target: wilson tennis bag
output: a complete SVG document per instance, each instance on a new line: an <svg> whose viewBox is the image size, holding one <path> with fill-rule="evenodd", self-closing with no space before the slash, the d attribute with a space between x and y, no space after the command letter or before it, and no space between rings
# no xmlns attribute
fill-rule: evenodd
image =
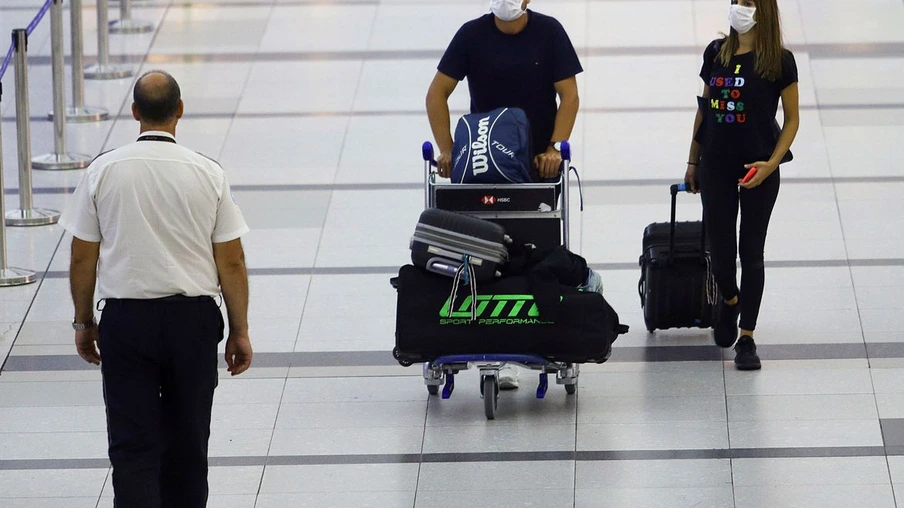
<svg viewBox="0 0 904 508"><path fill-rule="evenodd" d="M530 125L525 112L518 108L498 108L490 112L465 115L458 122L454 135L451 182L456 183L475 183L490 184L531 182L530 170L532 162Z"/></svg>

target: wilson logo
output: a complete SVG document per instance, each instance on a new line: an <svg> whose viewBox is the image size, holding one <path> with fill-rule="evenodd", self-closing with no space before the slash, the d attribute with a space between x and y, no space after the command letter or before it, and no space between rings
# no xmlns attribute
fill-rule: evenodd
<svg viewBox="0 0 904 508"><path fill-rule="evenodd" d="M488 170L488 159L487 154L488 150L487 143L487 138L489 127L489 116L478 120L478 135L477 140L473 142L471 146L472 154L471 160L472 164L472 170L475 175L483 173Z"/></svg>
<svg viewBox="0 0 904 508"><path fill-rule="evenodd" d="M548 324L554 323L540 320L537 306L532 295L512 294L514 295L499 294L497 295L477 295L476 305L477 324L486 325ZM440 325L451 325L470 324L472 315L471 310L474 301L470 295L465 297L457 309L453 309L451 298L447 298L439 313Z"/></svg>
<svg viewBox="0 0 904 508"><path fill-rule="evenodd" d="M502 153L510 158L515 159L515 152L508 148L497 141L493 141L492 146Z"/></svg>

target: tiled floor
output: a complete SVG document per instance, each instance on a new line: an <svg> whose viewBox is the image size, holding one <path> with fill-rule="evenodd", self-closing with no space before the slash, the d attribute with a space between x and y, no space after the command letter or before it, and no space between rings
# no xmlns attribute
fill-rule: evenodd
<svg viewBox="0 0 904 508"><path fill-rule="evenodd" d="M253 231L245 239L252 286L251 326L257 354L254 369L237 379L224 376L216 395L211 452L211 508L522 506L627 507L891 507L904 502L904 105L904 3L900 0L780 0L787 42L796 53L800 74L802 124L783 183L767 246L767 288L757 337L765 366L760 372L738 373L702 331L645 332L636 290L641 232L646 224L668 218L667 184L682 178L703 46L726 27L726 0L534 0L532 7L560 18L579 50L586 72L578 77L583 106L572 139L584 184L584 211L573 225L574 246L603 274L607 297L633 331L620 338L609 363L584 366L576 397L554 385L544 401L534 398L532 377L524 374L522 390L502 393L497 420L485 420L474 370L462 375L453 399L428 398L418 366L403 368L392 360L395 301L388 279L408 258L407 241L422 205L420 143L430 136L422 99L443 49L461 22L485 12L485 0L134 0L134 16L157 25L152 34L110 37L113 58L140 73L153 67L171 71L181 83L186 105L179 141L223 162ZM0 290L0 359L9 355L0 378L0 506L7 508L84 508L113 506L99 371L79 360L73 351L67 278L69 237L57 226L8 230L9 264L39 271L40 283ZM92 155L132 140L137 127L128 115L131 80L86 83L88 102L111 110L112 121L68 126L70 148ZM30 93L33 153L52 150L52 125L41 118L50 108L49 25L46 19L31 38ZM12 73L3 78L3 156L7 210L18 207ZM61 209L82 172L34 172L36 206ZM0 34L25 25L37 9L39 0L3 0L0 4ZM95 2L85 2L85 48L90 61L96 53ZM679 220L698 217L699 203L688 197L679 203ZM465 84L450 99L454 117L469 106Z"/></svg>

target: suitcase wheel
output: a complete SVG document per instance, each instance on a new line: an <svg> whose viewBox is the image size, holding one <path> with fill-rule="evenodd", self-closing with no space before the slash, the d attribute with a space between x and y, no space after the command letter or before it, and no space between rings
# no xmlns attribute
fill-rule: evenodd
<svg viewBox="0 0 904 508"><path fill-rule="evenodd" d="M394 347L392 351L393 357L398 361L400 365L404 367L408 367L412 365L413 363L412 361L406 360L401 359L401 355L400 352L397 347Z"/></svg>

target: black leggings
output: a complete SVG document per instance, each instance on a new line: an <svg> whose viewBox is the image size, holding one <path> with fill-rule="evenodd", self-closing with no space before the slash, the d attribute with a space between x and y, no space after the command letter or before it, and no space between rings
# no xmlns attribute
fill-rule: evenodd
<svg viewBox="0 0 904 508"><path fill-rule="evenodd" d="M701 164L699 181L715 279L724 299L729 300L736 296L740 296L740 329L754 331L763 295L765 277L764 262L764 249L768 225L779 192L780 176L778 169L758 186L752 189L745 189L738 186L738 182L746 173L742 163L725 163L714 161ZM736 268L739 255L742 272L740 289L737 284ZM737 223L739 206L741 211L740 232L739 236Z"/></svg>

